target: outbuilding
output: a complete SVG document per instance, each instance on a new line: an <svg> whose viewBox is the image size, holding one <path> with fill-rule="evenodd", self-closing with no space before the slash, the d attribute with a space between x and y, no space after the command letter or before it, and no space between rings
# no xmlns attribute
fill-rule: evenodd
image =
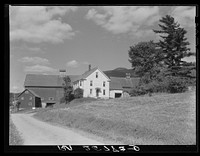
<svg viewBox="0 0 200 156"><path fill-rule="evenodd" d="M33 91L29 89L25 89L22 93L18 95L18 100L20 103L20 104L19 108L22 109L30 109L30 108L32 109L40 107L42 107L41 103L41 99L39 95L38 95Z"/></svg>
<svg viewBox="0 0 200 156"><path fill-rule="evenodd" d="M110 83L110 98L128 97L130 96L129 93L131 90L139 84L139 78L132 78L129 76L125 77L110 77L111 82Z"/></svg>

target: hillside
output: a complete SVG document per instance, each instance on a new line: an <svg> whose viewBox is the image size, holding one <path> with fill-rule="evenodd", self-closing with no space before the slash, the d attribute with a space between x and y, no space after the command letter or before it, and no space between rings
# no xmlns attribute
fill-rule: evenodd
<svg viewBox="0 0 200 156"><path fill-rule="evenodd" d="M137 77L137 76L133 70L132 69L122 68L124 67L121 67L117 68L113 70L102 71L109 77L125 77L126 75L126 73L131 73L131 77Z"/></svg>
<svg viewBox="0 0 200 156"><path fill-rule="evenodd" d="M151 97L145 96L134 97L104 100L98 100L87 103L77 105L73 107L67 108L47 109L37 112L34 116L44 121L56 123L65 126L85 131L109 139L125 144L148 145L196 145L196 115L195 113L196 107L195 103L196 99L195 92L184 92L186 93L172 94L156 94Z"/></svg>
<svg viewBox="0 0 200 156"><path fill-rule="evenodd" d="M126 75L126 73L131 73L131 77L138 77L133 70L134 69L128 69L123 67L119 67L117 68L112 70L102 71L109 77L125 77ZM190 75L194 78L196 78L196 69L195 69L191 70L191 71Z"/></svg>

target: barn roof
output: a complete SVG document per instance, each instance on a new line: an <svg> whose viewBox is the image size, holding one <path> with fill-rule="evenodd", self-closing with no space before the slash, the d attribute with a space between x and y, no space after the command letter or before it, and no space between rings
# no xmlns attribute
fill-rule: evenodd
<svg viewBox="0 0 200 156"><path fill-rule="evenodd" d="M24 91L17 96L18 97L23 94L26 90L28 91L36 97L41 97L33 91L29 89L25 89Z"/></svg>
<svg viewBox="0 0 200 156"><path fill-rule="evenodd" d="M25 80L24 84L25 88L27 86L39 86L58 87L62 87L63 82L64 84L63 78L58 75L45 75L31 74L27 74ZM78 76L79 78L79 75L68 75L70 78L72 82L77 79Z"/></svg>
<svg viewBox="0 0 200 156"><path fill-rule="evenodd" d="M139 78L133 78L117 77L110 77L110 89L113 90L124 90L135 87L139 82Z"/></svg>

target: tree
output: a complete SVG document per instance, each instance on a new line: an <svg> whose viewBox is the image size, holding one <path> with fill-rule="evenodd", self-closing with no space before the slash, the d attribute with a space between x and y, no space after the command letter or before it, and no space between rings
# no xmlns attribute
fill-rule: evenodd
<svg viewBox="0 0 200 156"><path fill-rule="evenodd" d="M129 61L132 65L133 69L134 69L136 74L141 77L140 82L140 90L146 91L150 93L152 92L152 86L150 85L149 84L156 79L157 74L160 72L160 69L162 66L161 62L163 57L162 54L159 49L156 49L157 44L152 41L148 41L150 42L140 42L136 45L135 46L131 46L129 51L128 51L130 59L129 60ZM141 91L138 92L141 93Z"/></svg>
<svg viewBox="0 0 200 156"><path fill-rule="evenodd" d="M64 89L64 98L66 103L70 102L73 98L73 93L72 95L73 91L73 88L71 84L71 80L70 80L69 76L65 76L64 78L63 76L63 79L65 83L63 87Z"/></svg>
<svg viewBox="0 0 200 156"><path fill-rule="evenodd" d="M83 98L83 89L79 88L78 88L74 90L74 98Z"/></svg>
<svg viewBox="0 0 200 156"><path fill-rule="evenodd" d="M156 33L161 34L160 37L164 40L160 40L158 44L157 44L159 48L161 48L164 58L163 60L168 70L167 74L171 76L182 76L188 77L190 69L192 68L188 68L189 63L185 61L183 61L183 58L188 57L194 55L194 53L190 52L190 48L186 48L189 44L185 35L188 32L179 26L181 25L176 22L175 22L174 18L169 15L167 15L158 21L162 23L158 25L160 26L161 30L152 30Z"/></svg>

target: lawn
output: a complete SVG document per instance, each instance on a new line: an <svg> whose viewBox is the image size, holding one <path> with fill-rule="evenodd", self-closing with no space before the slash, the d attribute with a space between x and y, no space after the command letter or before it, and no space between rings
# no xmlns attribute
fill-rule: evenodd
<svg viewBox="0 0 200 156"><path fill-rule="evenodd" d="M151 97L146 96L123 98L104 100L100 100L90 101L89 103L79 104L73 107L59 108L50 109L47 111L40 111L34 116L48 122L52 122L79 129L116 141L121 142L124 144L147 145L192 145L196 144L196 98L194 90L193 92L189 92L176 94L162 94L154 95Z"/></svg>

